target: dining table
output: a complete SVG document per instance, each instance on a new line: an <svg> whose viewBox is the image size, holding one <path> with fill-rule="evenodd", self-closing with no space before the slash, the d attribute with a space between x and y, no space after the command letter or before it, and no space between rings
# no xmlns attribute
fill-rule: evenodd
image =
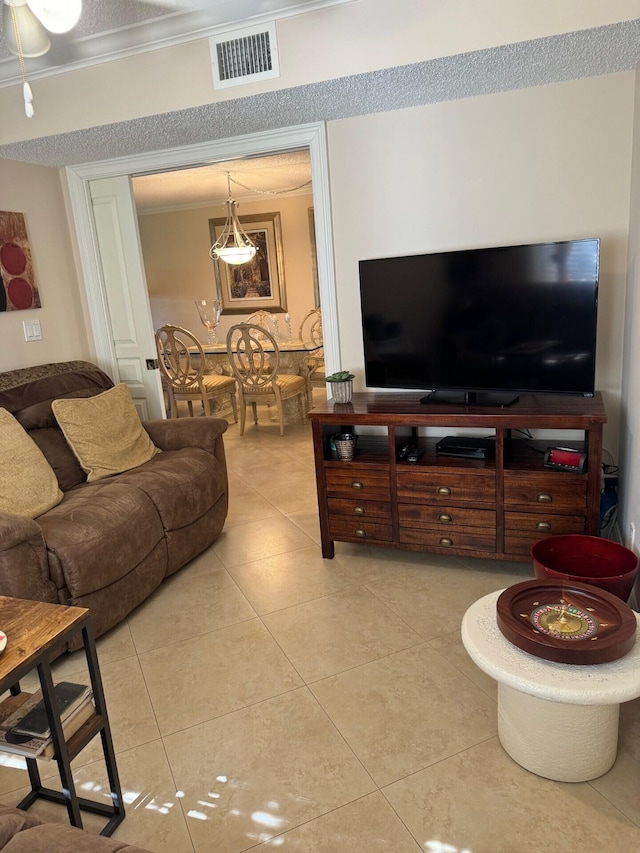
<svg viewBox="0 0 640 853"><path fill-rule="evenodd" d="M322 349L322 345L310 340L292 339L277 342L280 355L279 372L303 376L306 380L311 370L310 361L314 353ZM201 343L205 358L206 373L233 376L225 342L218 343ZM290 423L301 422L302 418L296 398L283 401L284 408L285 422ZM230 419L231 413L230 405L225 400L213 401L215 414ZM197 348L190 348L190 356L196 366L200 356ZM263 345L266 352L273 351L273 347L264 341Z"/></svg>

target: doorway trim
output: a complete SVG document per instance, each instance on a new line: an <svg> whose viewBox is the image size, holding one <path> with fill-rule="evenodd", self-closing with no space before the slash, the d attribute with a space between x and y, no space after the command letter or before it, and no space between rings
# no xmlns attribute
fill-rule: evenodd
<svg viewBox="0 0 640 853"><path fill-rule="evenodd" d="M107 177L139 175L205 165L234 159L309 148L310 154L313 198L315 217L318 279L323 318L325 360L328 372L340 369L339 335L332 232L326 126L324 122L309 124L175 148L66 167L65 171L72 217L76 231L79 261L83 277L94 347L99 366L117 381L119 380L114 343L112 338L100 257L96 236L89 190L89 181Z"/></svg>

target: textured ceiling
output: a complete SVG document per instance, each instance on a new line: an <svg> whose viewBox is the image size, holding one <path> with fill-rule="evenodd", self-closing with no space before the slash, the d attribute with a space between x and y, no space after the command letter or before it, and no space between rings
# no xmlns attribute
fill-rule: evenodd
<svg viewBox="0 0 640 853"><path fill-rule="evenodd" d="M640 58L640 18L627 22L468 53L242 98L239 87L237 99L0 146L0 157L50 166L62 166L114 158L323 120L334 120L432 103L537 86L563 81L633 69Z"/></svg>
<svg viewBox="0 0 640 853"><path fill-rule="evenodd" d="M292 191L311 192L311 171L309 150L267 156L241 159L204 166L136 177L132 181L137 211L141 213L158 208L185 207L208 205L226 200L228 191L227 172L231 179L231 195L238 200L248 198L257 199L261 193L266 197L276 195L291 195Z"/></svg>

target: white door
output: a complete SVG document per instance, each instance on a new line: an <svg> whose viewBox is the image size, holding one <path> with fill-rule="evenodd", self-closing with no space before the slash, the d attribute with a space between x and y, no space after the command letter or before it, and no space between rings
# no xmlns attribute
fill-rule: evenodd
<svg viewBox="0 0 640 853"><path fill-rule="evenodd" d="M128 387L141 419L160 418L165 416L152 320L140 245L137 219L129 175L89 181L89 186L107 315L109 320L118 380L125 383Z"/></svg>

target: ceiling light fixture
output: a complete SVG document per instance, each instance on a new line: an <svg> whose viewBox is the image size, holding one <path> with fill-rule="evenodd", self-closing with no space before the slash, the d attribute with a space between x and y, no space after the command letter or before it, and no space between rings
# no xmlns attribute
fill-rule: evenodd
<svg viewBox="0 0 640 853"><path fill-rule="evenodd" d="M2 15L4 36L8 49L18 57L23 84L23 91L25 102L25 113L29 119L34 115L31 89L26 77L24 58L33 58L41 56L49 51L51 44L47 33L65 33L72 29L79 20L82 9L82 0L3 0Z"/></svg>
<svg viewBox="0 0 640 853"><path fill-rule="evenodd" d="M78 23L82 9L82 0L25 0L28 6L34 14L49 32L59 34L68 32Z"/></svg>
<svg viewBox="0 0 640 853"><path fill-rule="evenodd" d="M231 265L239 265L249 262L255 256L257 248L242 228L238 219L236 211L238 204L231 196L230 179L230 173L227 171L228 191L228 199L225 203L227 208L227 218L221 235L211 248L209 254L213 260L220 260Z"/></svg>

